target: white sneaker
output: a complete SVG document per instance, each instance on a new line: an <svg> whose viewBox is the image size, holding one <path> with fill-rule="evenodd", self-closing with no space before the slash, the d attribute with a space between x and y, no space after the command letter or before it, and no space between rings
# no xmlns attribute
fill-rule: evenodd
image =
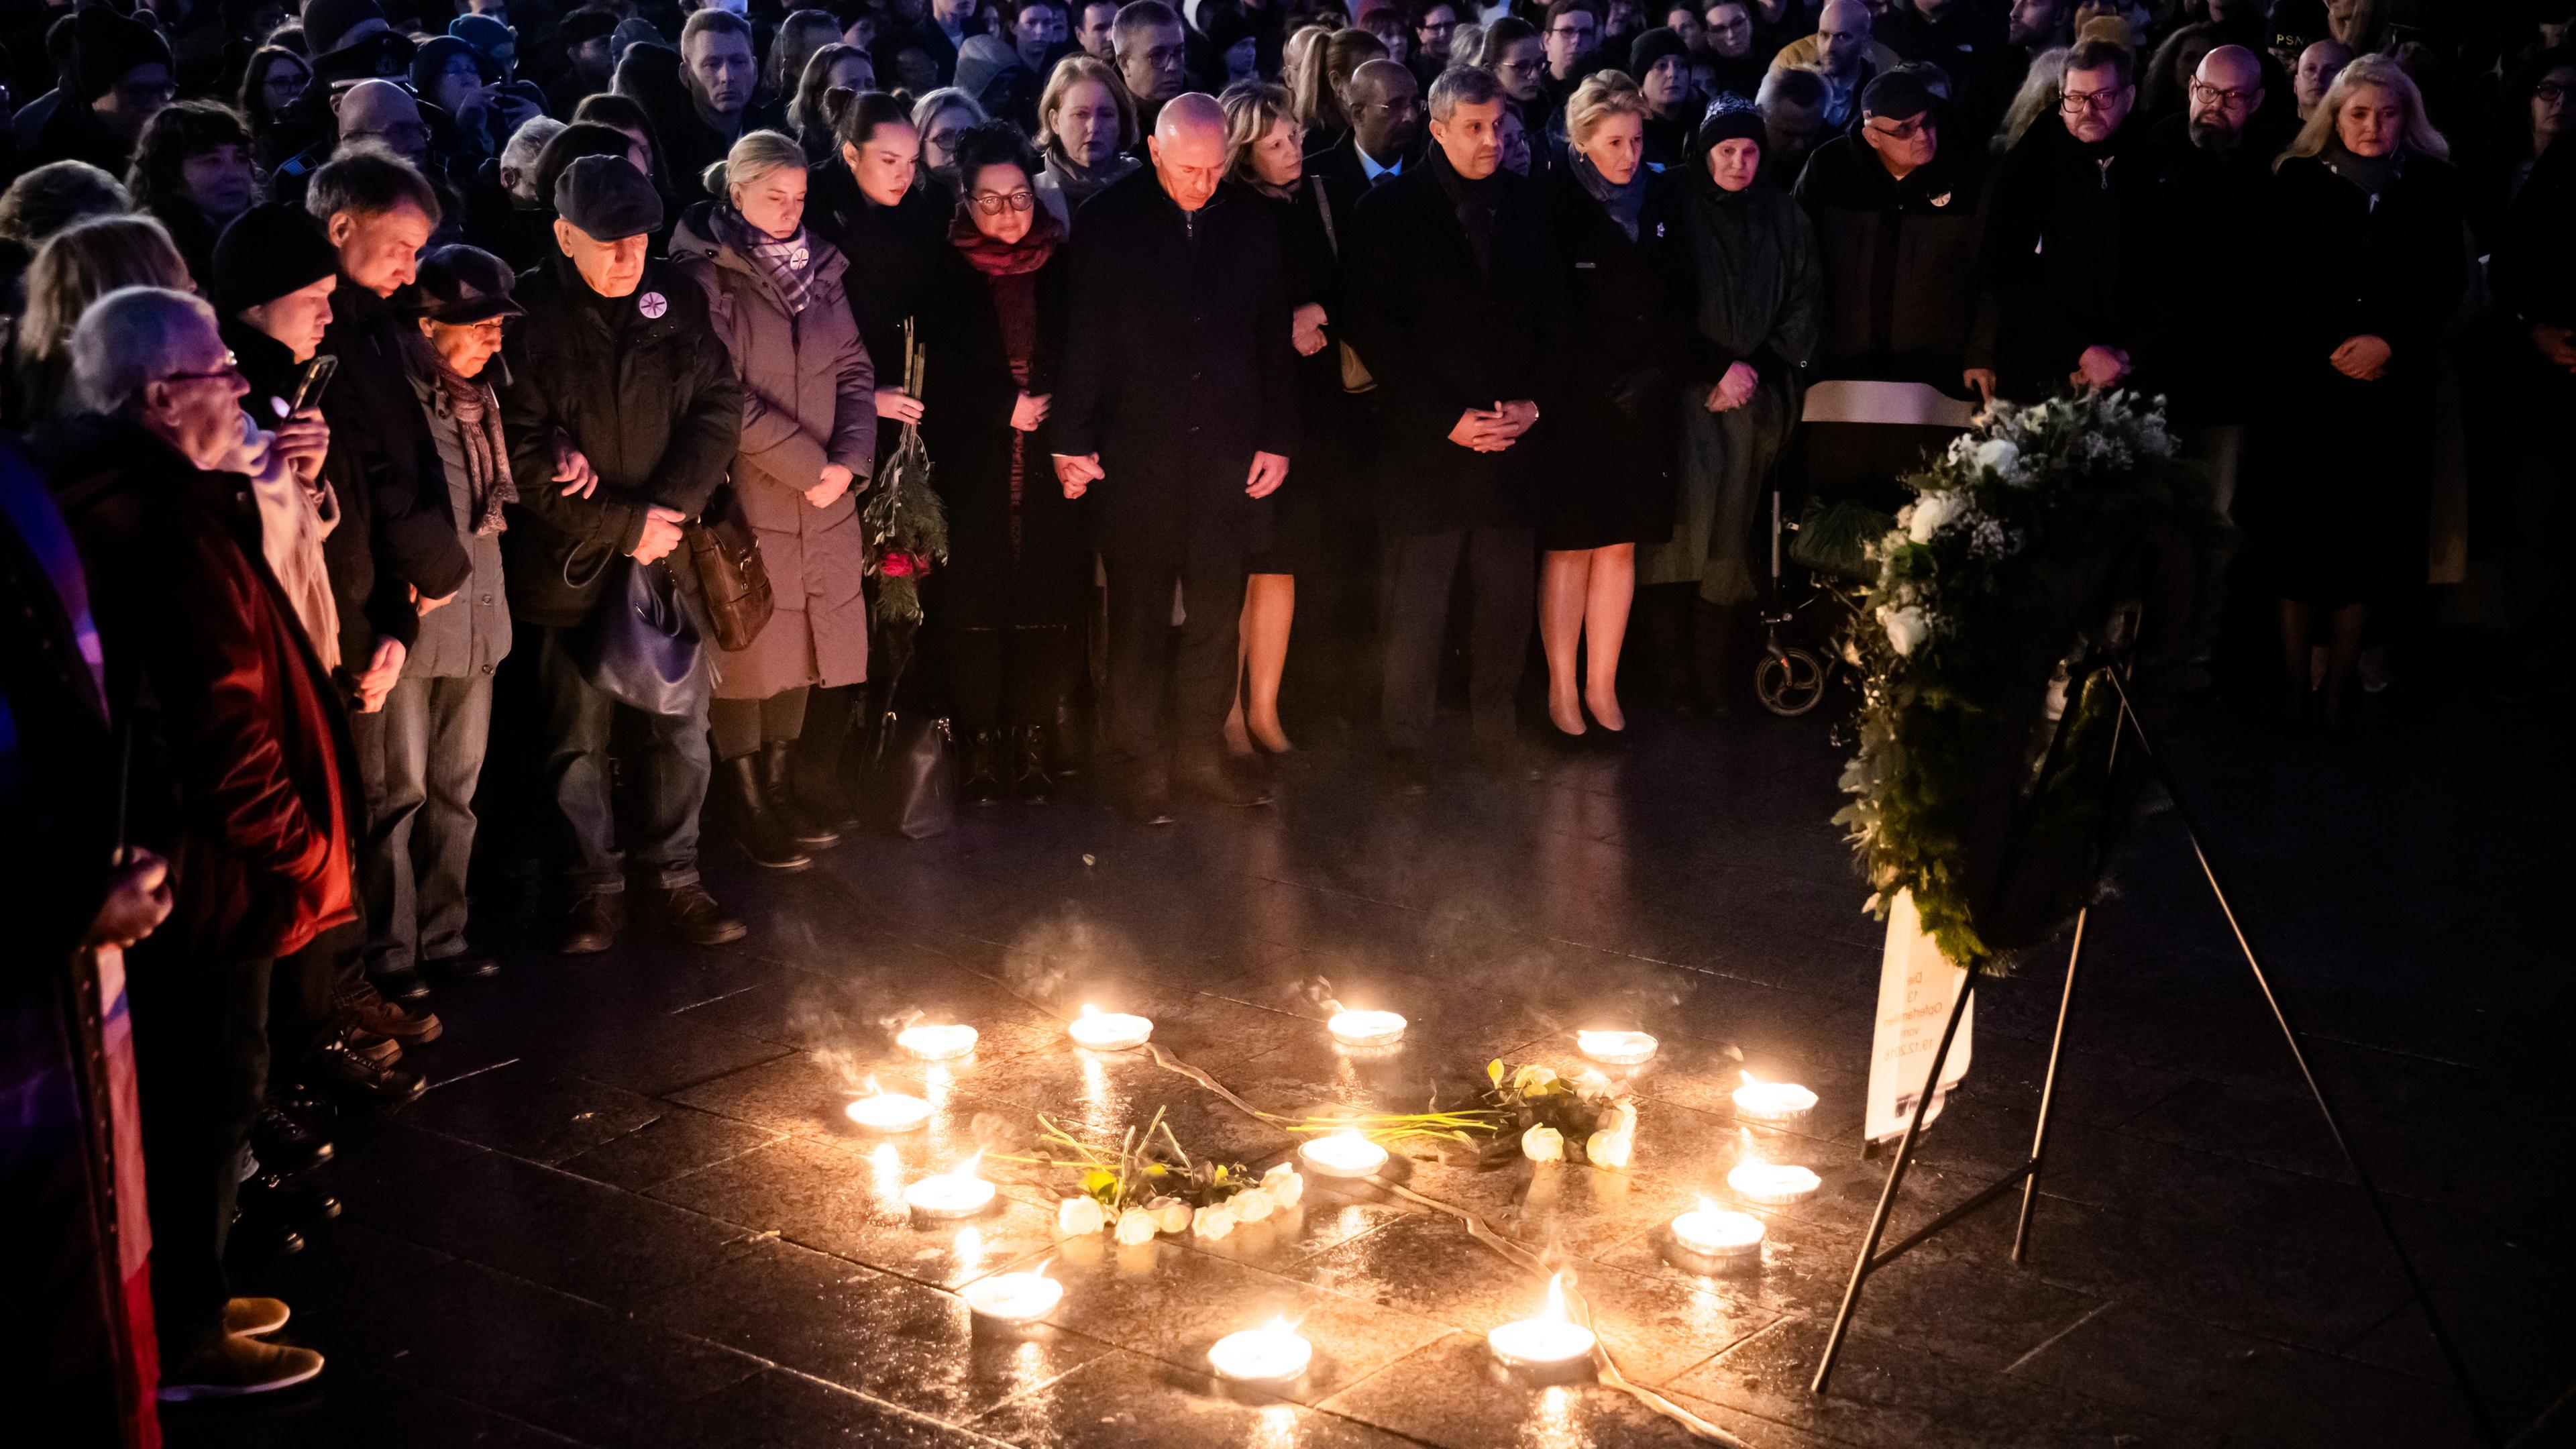
<svg viewBox="0 0 2576 1449"><path fill-rule="evenodd" d="M238 1333L228 1333L185 1362L165 1368L157 1397L164 1402L252 1395L291 1387L314 1379L323 1370L324 1356L305 1348L272 1344Z"/></svg>

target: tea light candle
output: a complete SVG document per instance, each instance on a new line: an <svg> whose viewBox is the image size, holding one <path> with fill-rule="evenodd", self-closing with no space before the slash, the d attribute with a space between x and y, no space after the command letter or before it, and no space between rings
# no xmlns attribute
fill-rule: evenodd
<svg viewBox="0 0 2576 1449"><path fill-rule="evenodd" d="M1813 1194L1821 1186L1818 1175L1803 1166L1770 1163L1759 1158L1747 1158L1730 1171L1727 1181L1731 1189L1751 1201L1771 1205L1783 1205L1798 1202Z"/></svg>
<svg viewBox="0 0 2576 1449"><path fill-rule="evenodd" d="M1749 1072L1744 1072L1744 1083L1730 1095L1738 1118L1778 1124L1797 1121L1807 1116L1817 1104L1818 1096L1802 1085L1761 1081Z"/></svg>
<svg viewBox="0 0 2576 1449"><path fill-rule="evenodd" d="M1715 1258L1736 1258L1757 1255L1767 1230L1761 1220L1740 1212L1720 1209L1703 1196L1694 1210L1677 1216L1669 1226L1676 1244L1694 1254Z"/></svg>
<svg viewBox="0 0 2576 1449"><path fill-rule="evenodd" d="M1539 1316L1498 1326L1488 1333L1488 1344L1495 1357L1507 1366L1517 1368L1555 1368L1589 1357L1596 1339L1592 1330L1571 1321L1565 1313L1561 1274L1550 1278L1544 1306Z"/></svg>
<svg viewBox="0 0 2576 1449"><path fill-rule="evenodd" d="M1396 1012L1377 1010L1343 1010L1334 1014L1328 1021L1328 1029L1338 1045L1355 1048L1377 1048L1391 1046L1400 1041L1406 1029L1406 1018Z"/></svg>
<svg viewBox="0 0 2576 1449"><path fill-rule="evenodd" d="M844 1112L853 1123L867 1130L882 1133L898 1133L919 1129L931 1114L931 1105L923 1099L905 1094L877 1092L871 1079L871 1093L850 1102Z"/></svg>
<svg viewBox="0 0 2576 1449"><path fill-rule="evenodd" d="M1386 1149L1351 1129L1326 1136L1312 1138L1301 1145L1298 1155L1302 1164L1319 1175L1338 1178L1362 1178L1373 1174L1385 1165L1389 1155Z"/></svg>
<svg viewBox="0 0 2576 1449"><path fill-rule="evenodd" d="M1280 1385L1295 1379L1306 1371L1313 1355L1310 1343L1295 1332L1284 1319L1276 1319L1259 1329L1236 1332L1221 1339L1209 1349L1209 1362L1219 1375L1234 1382Z"/></svg>
<svg viewBox="0 0 2576 1449"><path fill-rule="evenodd" d="M1653 1035L1640 1031L1604 1030L1584 1030L1577 1033L1579 1050L1588 1060L1607 1065L1625 1066L1642 1064L1654 1056L1658 1048L1658 1041Z"/></svg>
<svg viewBox="0 0 2576 1449"><path fill-rule="evenodd" d="M1077 1018L1068 1023L1068 1032L1079 1045L1095 1050L1121 1050L1140 1046L1149 1039L1154 1024L1148 1018L1124 1013L1102 1013L1086 1002Z"/></svg>
<svg viewBox="0 0 2576 1449"><path fill-rule="evenodd" d="M948 1173L923 1178L905 1190L906 1205L916 1214L931 1219L953 1220L974 1216L989 1206L995 1195L995 1186L976 1175L981 1152L970 1156Z"/></svg>
<svg viewBox="0 0 2576 1449"><path fill-rule="evenodd" d="M978 1033L974 1026L961 1024L917 1025L897 1033L896 1044L913 1057L926 1061L945 1061L971 1053L977 1045Z"/></svg>
<svg viewBox="0 0 2576 1449"><path fill-rule="evenodd" d="M975 1315L1004 1325L1019 1326L1041 1319L1058 1305L1064 1292L1061 1284L1045 1275L1043 1263L1038 1270L1000 1274L976 1281L964 1288L962 1296Z"/></svg>

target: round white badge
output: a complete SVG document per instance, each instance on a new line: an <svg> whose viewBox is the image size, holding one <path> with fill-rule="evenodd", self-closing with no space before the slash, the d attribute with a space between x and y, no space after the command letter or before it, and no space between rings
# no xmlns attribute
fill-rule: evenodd
<svg viewBox="0 0 2576 1449"><path fill-rule="evenodd" d="M668 300L657 291L643 293L638 302L640 313L648 319L660 319L668 310Z"/></svg>

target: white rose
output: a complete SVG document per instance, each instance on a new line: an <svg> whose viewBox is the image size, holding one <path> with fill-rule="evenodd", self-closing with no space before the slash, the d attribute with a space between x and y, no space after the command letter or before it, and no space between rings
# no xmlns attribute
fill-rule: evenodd
<svg viewBox="0 0 2576 1449"><path fill-rule="evenodd" d="M1929 619L1919 607L1892 609L1882 607L1876 613L1886 632L1891 646L1899 656L1908 656L1930 635Z"/></svg>
<svg viewBox="0 0 2576 1449"><path fill-rule="evenodd" d="M1187 1230L1191 1223L1193 1214L1190 1205L1178 1198L1164 1197L1155 1200L1147 1206L1154 1216L1159 1230L1164 1233L1177 1235Z"/></svg>
<svg viewBox="0 0 2576 1449"><path fill-rule="evenodd" d="M1086 1196L1066 1199L1060 1203L1057 1224L1059 1234L1066 1236L1081 1236L1098 1233L1106 1226L1107 1218L1105 1211L1097 1201Z"/></svg>
<svg viewBox="0 0 2576 1449"><path fill-rule="evenodd" d="M2000 472L2010 469L2019 457L2019 447L2007 439L1996 438L1985 441L1976 449L1976 461L1981 467L1992 468Z"/></svg>
<svg viewBox="0 0 2576 1449"><path fill-rule="evenodd" d="M1587 1140L1586 1153L1592 1165L1603 1168L1624 1169L1629 1166L1633 1149L1633 1132L1624 1129L1596 1132Z"/></svg>
<svg viewBox="0 0 2576 1449"><path fill-rule="evenodd" d="M1134 1246L1150 1242L1160 1229L1155 1213L1143 1208L1130 1208L1121 1213L1117 1221L1116 1240L1121 1246Z"/></svg>
<svg viewBox="0 0 2576 1449"><path fill-rule="evenodd" d="M1613 1104L1601 1122L1600 1130L1605 1132L1630 1133L1634 1131L1638 1116L1637 1108L1632 1101L1623 1100Z"/></svg>
<svg viewBox="0 0 2576 1449"><path fill-rule="evenodd" d="M1238 1194L1226 1203L1238 1221L1245 1223L1260 1222L1271 1216L1277 1205L1275 1201L1263 1188L1252 1188Z"/></svg>
<svg viewBox="0 0 2576 1449"><path fill-rule="evenodd" d="M1515 1071L1512 1081L1514 1088L1526 1094L1558 1081L1558 1075L1552 1068L1536 1065L1526 1065Z"/></svg>
<svg viewBox="0 0 2576 1449"><path fill-rule="evenodd" d="M1295 1208L1302 1199L1304 1188L1303 1179L1293 1166L1284 1162L1273 1166L1265 1175L1261 1187L1280 1209Z"/></svg>
<svg viewBox="0 0 2576 1449"><path fill-rule="evenodd" d="M1202 1209L1196 1213L1194 1220L1194 1231L1197 1236L1211 1240L1219 1240L1230 1234L1236 1226L1236 1219L1226 1205L1221 1204Z"/></svg>
<svg viewBox="0 0 2576 1449"><path fill-rule="evenodd" d="M1944 491L1924 495L1912 507L1907 526L1908 536L1916 543L1928 543L1939 530L1958 516L1964 506L1956 493Z"/></svg>
<svg viewBox="0 0 2576 1449"><path fill-rule="evenodd" d="M1540 1162L1563 1161L1565 1152L1562 1134L1555 1129L1544 1125L1535 1125L1525 1131L1521 1140L1523 1154L1530 1160Z"/></svg>

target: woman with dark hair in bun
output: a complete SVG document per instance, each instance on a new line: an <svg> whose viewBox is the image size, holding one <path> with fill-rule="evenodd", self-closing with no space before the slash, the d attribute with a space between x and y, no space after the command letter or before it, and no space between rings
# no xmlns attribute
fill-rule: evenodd
<svg viewBox="0 0 2576 1449"><path fill-rule="evenodd" d="M942 257L947 215L916 182L921 144L906 105L881 91L854 95L836 116L837 155L812 168L806 223L848 259L847 292L863 339L877 372L876 406L880 419L892 425L879 429L879 462L899 437L901 424L924 420L923 404L901 388L904 352L902 323L915 315L924 284Z"/></svg>
<svg viewBox="0 0 2576 1449"><path fill-rule="evenodd" d="M986 122L961 135L957 151L962 197L947 229L948 249L923 305L925 439L950 525L950 561L928 579L927 615L937 624L954 716L967 745L965 798L986 805L1009 793L1042 804L1052 789L1049 737L1070 691L1074 667L1073 626L1081 620L1091 578L1091 554L1074 505L1063 497L1037 433L1047 420L1063 302L1062 226L1035 198L1038 158L1008 122Z"/></svg>

